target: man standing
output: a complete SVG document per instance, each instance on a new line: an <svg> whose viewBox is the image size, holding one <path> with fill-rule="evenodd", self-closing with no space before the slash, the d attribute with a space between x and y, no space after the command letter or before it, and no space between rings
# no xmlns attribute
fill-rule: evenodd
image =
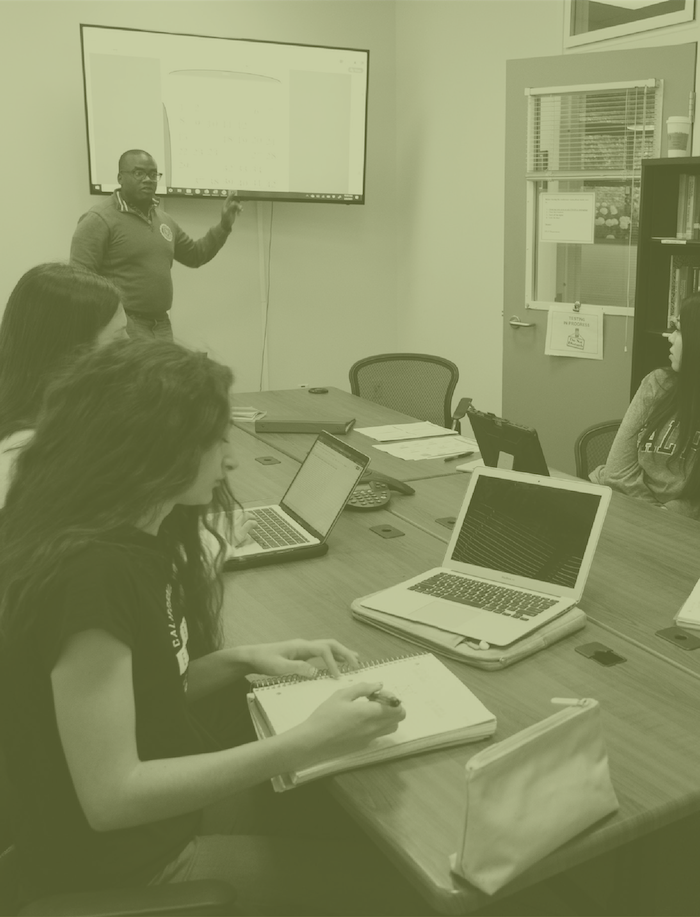
<svg viewBox="0 0 700 917"><path fill-rule="evenodd" d="M223 246L242 207L232 193L225 199L220 222L197 241L190 238L169 215L159 208L159 200L154 194L161 175L152 156L143 150L129 150L120 157L118 177L120 188L93 207L80 218L72 240L70 261L113 280L121 292L123 306L127 314L129 334L173 340L169 316L173 295L171 272L173 259L193 269L210 261Z"/></svg>

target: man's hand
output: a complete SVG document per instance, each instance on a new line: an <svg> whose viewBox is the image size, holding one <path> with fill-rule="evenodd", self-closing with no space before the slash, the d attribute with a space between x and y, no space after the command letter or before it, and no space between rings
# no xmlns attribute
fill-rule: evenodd
<svg viewBox="0 0 700 917"><path fill-rule="evenodd" d="M230 192L223 205L221 217L221 225L227 232L231 230L237 216L243 209L242 204L237 200L236 191Z"/></svg>

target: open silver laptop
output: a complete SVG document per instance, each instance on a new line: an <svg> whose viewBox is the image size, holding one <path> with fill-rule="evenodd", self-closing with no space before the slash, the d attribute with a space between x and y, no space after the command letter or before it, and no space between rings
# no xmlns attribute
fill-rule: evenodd
<svg viewBox="0 0 700 917"><path fill-rule="evenodd" d="M366 607L499 646L509 645L577 604L581 598L610 499L611 489L580 480L547 477L481 466L474 471L441 566L362 600Z"/></svg>
<svg viewBox="0 0 700 917"><path fill-rule="evenodd" d="M368 457L330 434L323 432L318 436L279 504L250 508L246 508L246 515L253 517L259 525L250 531L252 542L231 548L230 557L235 558L292 551L325 542L369 462Z"/></svg>

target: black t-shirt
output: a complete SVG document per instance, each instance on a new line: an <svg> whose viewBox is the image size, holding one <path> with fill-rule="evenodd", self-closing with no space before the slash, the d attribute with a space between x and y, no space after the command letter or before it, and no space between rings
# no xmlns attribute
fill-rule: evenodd
<svg viewBox="0 0 700 917"><path fill-rule="evenodd" d="M50 674L69 636L89 628L106 631L131 648L138 753L141 760L183 756L211 750L188 710L186 697L188 657L186 623L172 557L158 538L128 527L80 551L64 563L57 583L41 599L30 635L11 646L3 665L3 742L11 780L20 800L20 823L17 843L22 869L24 898L56 892L144 884L181 851L197 832L200 815L193 813L142 826L98 833L90 828L76 796L60 742L54 709Z"/></svg>

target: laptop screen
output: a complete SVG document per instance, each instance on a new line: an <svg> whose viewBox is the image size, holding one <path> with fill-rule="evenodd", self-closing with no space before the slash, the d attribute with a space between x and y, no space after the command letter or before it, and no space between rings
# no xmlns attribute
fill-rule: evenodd
<svg viewBox="0 0 700 917"><path fill-rule="evenodd" d="M328 434L321 433L315 442L281 501L282 508L302 521L318 535L325 537L329 532L355 486L362 472L369 462L368 458L351 447Z"/></svg>
<svg viewBox="0 0 700 917"><path fill-rule="evenodd" d="M547 486L541 483L530 483L515 479L479 475L452 551L453 561L568 588L575 587L600 504L601 494Z"/></svg>

